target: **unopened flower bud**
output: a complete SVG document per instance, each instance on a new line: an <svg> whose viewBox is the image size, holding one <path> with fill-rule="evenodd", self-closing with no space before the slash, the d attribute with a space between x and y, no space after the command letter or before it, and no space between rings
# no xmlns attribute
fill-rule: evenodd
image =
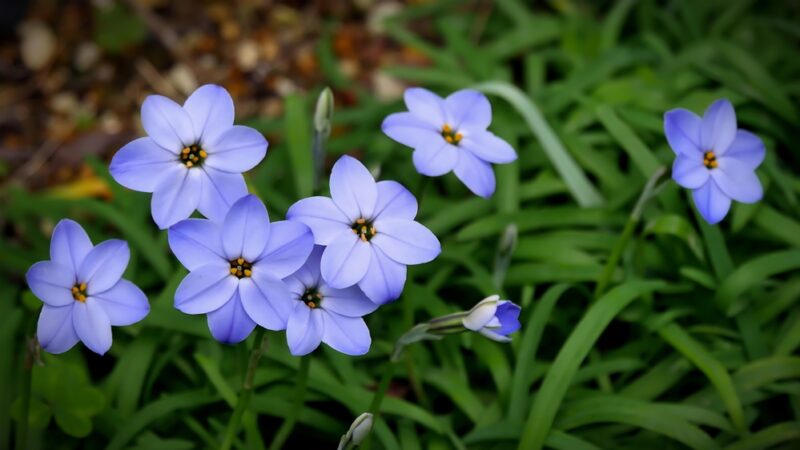
<svg viewBox="0 0 800 450"><path fill-rule="evenodd" d="M478 332L488 338L500 342L509 342L511 339L507 336L520 328L520 323L518 319L521 309L519 306L507 300L501 300L497 294L484 299L472 308L463 319L463 326L470 330Z"/></svg>
<svg viewBox="0 0 800 450"><path fill-rule="evenodd" d="M374 419L372 413L363 413L354 420L346 434L342 436L337 450L345 450L352 449L361 444L371 431L373 426Z"/></svg>

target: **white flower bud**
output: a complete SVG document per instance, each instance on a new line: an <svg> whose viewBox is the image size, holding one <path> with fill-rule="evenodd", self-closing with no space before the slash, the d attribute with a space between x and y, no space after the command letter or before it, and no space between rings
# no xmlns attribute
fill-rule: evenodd
<svg viewBox="0 0 800 450"><path fill-rule="evenodd" d="M468 312L467 316L462 319L464 327L473 331L480 331L495 315L500 298L499 295L492 295L479 302Z"/></svg>
<svg viewBox="0 0 800 450"><path fill-rule="evenodd" d="M373 426L374 419L372 413L363 413L354 420L350 428L346 434L342 436L337 450L342 450L351 449L361 444L371 431Z"/></svg>

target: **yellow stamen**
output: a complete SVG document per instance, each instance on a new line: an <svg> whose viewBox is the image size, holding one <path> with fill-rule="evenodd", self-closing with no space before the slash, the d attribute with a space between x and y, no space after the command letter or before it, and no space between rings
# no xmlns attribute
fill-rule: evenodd
<svg viewBox="0 0 800 450"><path fill-rule="evenodd" d="M449 125L450 124L445 124L442 129L443 132L446 133L451 133L452 131L452 130Z"/></svg>
<svg viewBox="0 0 800 450"><path fill-rule="evenodd" d="M461 133L457 133L454 138L455 142L458 143L462 139L463 135Z"/></svg>
<svg viewBox="0 0 800 450"><path fill-rule="evenodd" d="M362 224L366 223L366 220L364 218L360 218L356 220L357 225L358 224Z"/></svg>
<svg viewBox="0 0 800 450"><path fill-rule="evenodd" d="M248 269L245 269L244 271L244 275L248 277L250 277L252 275L252 271Z"/></svg>
<svg viewBox="0 0 800 450"><path fill-rule="evenodd" d="M200 157L205 158L208 156L207 152L203 150L199 150L201 151L199 153Z"/></svg>
<svg viewBox="0 0 800 450"><path fill-rule="evenodd" d="M237 264L241 265L244 264L245 260L241 257L237 259Z"/></svg>
<svg viewBox="0 0 800 450"><path fill-rule="evenodd" d="M85 291L87 289L87 285L85 282L80 284L79 288L81 291Z"/></svg>
<svg viewBox="0 0 800 450"><path fill-rule="evenodd" d="M185 164L187 168L191 168L193 166L193 162L191 161L187 161Z"/></svg>
<svg viewBox="0 0 800 450"><path fill-rule="evenodd" d="M82 294L80 294L79 296L78 294L77 300L81 302L85 302L86 300L86 296Z"/></svg>
<svg viewBox="0 0 800 450"><path fill-rule="evenodd" d="M185 147L184 149L183 147L182 153L184 154L188 154L190 151L191 150L187 147Z"/></svg>
<svg viewBox="0 0 800 450"><path fill-rule="evenodd" d="M364 243L368 242L365 234L360 234L360 238Z"/></svg>
<svg viewBox="0 0 800 450"><path fill-rule="evenodd" d="M231 267L230 272L232 275L236 275L237 274L237 270L236 268L232 268Z"/></svg>
<svg viewBox="0 0 800 450"><path fill-rule="evenodd" d="M447 135L446 134L445 139L447 142L452 144L453 142L453 137L449 135Z"/></svg>
<svg viewBox="0 0 800 450"><path fill-rule="evenodd" d="M317 306L315 302L311 301L307 303L308 306L313 309Z"/></svg>
<svg viewBox="0 0 800 450"><path fill-rule="evenodd" d="M370 231L373 236L378 233L377 232L377 231L375 227L374 226L370 228Z"/></svg>

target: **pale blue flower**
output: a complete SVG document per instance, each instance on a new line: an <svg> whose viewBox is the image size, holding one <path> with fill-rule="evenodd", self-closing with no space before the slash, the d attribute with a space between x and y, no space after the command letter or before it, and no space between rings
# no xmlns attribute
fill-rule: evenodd
<svg viewBox="0 0 800 450"><path fill-rule="evenodd" d="M510 342L508 335L518 330L521 326L518 318L521 311L521 307L508 300L501 300L498 295L493 295L483 300L470 310L466 316L462 320L464 327L470 330L475 331L490 339L500 342Z"/></svg>

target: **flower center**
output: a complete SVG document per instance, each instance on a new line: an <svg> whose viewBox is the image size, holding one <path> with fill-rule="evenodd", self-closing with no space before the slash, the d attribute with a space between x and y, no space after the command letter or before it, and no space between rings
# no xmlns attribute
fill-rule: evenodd
<svg viewBox="0 0 800 450"><path fill-rule="evenodd" d="M445 124L442 128L441 132L441 136L449 143L454 145L458 145L461 140L463 136L462 134L455 131L448 125L450 124Z"/></svg>
<svg viewBox="0 0 800 450"><path fill-rule="evenodd" d="M200 166L208 155L206 151L201 148L198 144L194 144L189 146L182 149L180 156L180 161L185 164L187 168L191 168L196 166Z"/></svg>
<svg viewBox="0 0 800 450"><path fill-rule="evenodd" d="M252 263L248 262L243 258L240 257L230 261L230 273L240 279L246 277L250 277L252 274Z"/></svg>
<svg viewBox="0 0 800 450"><path fill-rule="evenodd" d="M323 297L317 288L311 287L312 288L307 288L301 297L300 300L304 302L309 308L314 309L319 307L323 298Z"/></svg>
<svg viewBox="0 0 800 450"><path fill-rule="evenodd" d="M358 218L351 226L351 228L354 233L357 234L362 241L367 242L371 240L377 233L376 228L372 225L372 221L370 221L364 218Z"/></svg>
<svg viewBox="0 0 800 450"><path fill-rule="evenodd" d="M82 303L86 301L87 297L86 293L87 289L87 285L84 281L84 283L79 283L74 285L71 289L72 294L75 301L82 302Z"/></svg>
<svg viewBox="0 0 800 450"><path fill-rule="evenodd" d="M704 153L704 158L703 163L705 167L711 169L716 168L718 167L718 163L714 151L709 150Z"/></svg>

